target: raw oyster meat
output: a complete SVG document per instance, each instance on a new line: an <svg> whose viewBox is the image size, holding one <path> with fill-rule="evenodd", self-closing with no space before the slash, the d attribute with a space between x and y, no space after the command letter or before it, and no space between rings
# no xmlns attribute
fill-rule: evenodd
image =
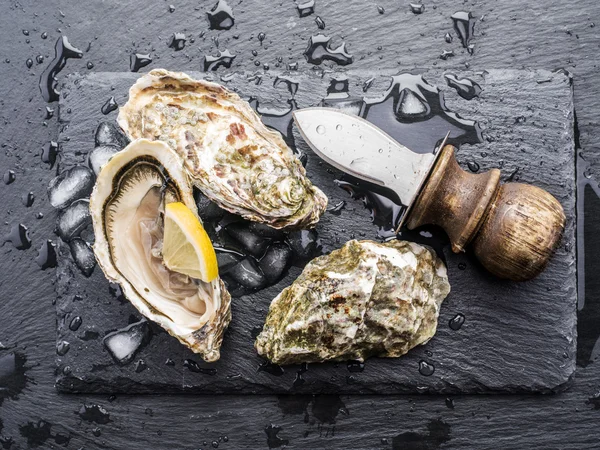
<svg viewBox="0 0 600 450"><path fill-rule="evenodd" d="M305 169L278 132L268 129L249 105L236 94L215 83L193 79L185 74L156 69L141 77L130 89L128 102L119 110L118 123L131 139L144 138L164 141L184 159L186 168L193 182L205 195L225 209L252 221L265 223L275 228L305 228L313 226L326 209L327 197L307 179Z"/></svg>
<svg viewBox="0 0 600 450"><path fill-rule="evenodd" d="M351 240L341 248L311 261L292 285L285 289L272 301L263 330L254 342L258 353L277 364L291 364L332 360L363 360L371 356L390 357L401 356L417 345L425 343L435 334L440 305L450 290L445 266L432 250L414 243L396 240L384 243Z"/></svg>
<svg viewBox="0 0 600 450"><path fill-rule="evenodd" d="M133 142L110 158L100 171L90 201L90 206L95 236L94 253L99 264L109 280L120 284L126 297L145 317L158 323L181 342L210 362L219 359L223 334L231 319L230 296L220 278L208 283L168 270L162 260L163 215L165 203L182 202L196 214L196 208L189 179L183 168L183 160L164 143L140 139Z"/></svg>

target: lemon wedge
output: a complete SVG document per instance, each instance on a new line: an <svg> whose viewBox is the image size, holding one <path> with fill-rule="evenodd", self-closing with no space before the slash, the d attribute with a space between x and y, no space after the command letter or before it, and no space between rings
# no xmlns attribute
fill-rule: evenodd
<svg viewBox="0 0 600 450"><path fill-rule="evenodd" d="M218 277L218 268L216 254L210 239L198 218L186 205L180 202L168 203L165 208L163 254L164 263L169 269L209 283Z"/></svg>

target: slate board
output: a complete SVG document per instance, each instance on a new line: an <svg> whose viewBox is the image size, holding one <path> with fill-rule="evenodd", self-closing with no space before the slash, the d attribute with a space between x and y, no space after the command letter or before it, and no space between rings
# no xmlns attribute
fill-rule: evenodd
<svg viewBox="0 0 600 450"><path fill-rule="evenodd" d="M575 196L572 88L569 76L561 72L502 70L492 70L482 73L460 73L477 81L483 89L480 97L467 102L445 83L442 72L425 72L425 78L444 92L448 108L466 118L477 120L484 131L484 143L461 146L457 156L464 168L469 161L477 161L482 170L501 166L505 177L516 171L518 181L536 184L554 194L564 207L568 220L563 242L545 272L532 282L516 283L498 280L487 275L470 254L456 255L444 247L452 291L442 305L437 335L427 344L398 359L370 359L361 373L349 372L345 363L311 364L303 374L304 384L295 383L300 366L285 367L283 375L275 376L258 369L263 361L253 349L253 331L262 326L271 299L301 272L294 266L279 284L254 294L235 299L232 303L233 320L225 337L220 362L209 365L157 327L153 327L153 338L134 359L144 361L147 368L137 373L134 363L118 367L101 344L103 335L126 326L131 316L140 317L130 304L113 297L99 267L87 279L79 273L62 245L57 277L58 342L69 341L70 350L57 358L57 388L62 392L113 393L165 393L169 392L228 393L438 393L551 392L567 388L575 369L576 280L574 234ZM94 132L99 121L116 118L116 111L105 117L99 109L112 95L120 105L125 104L128 89L139 75L128 73L97 73L82 77L73 74L66 83L60 103L60 170L84 163L88 152L94 147ZM347 194L332 182L340 174L317 159L294 130L296 145L308 155L307 170L312 181L324 190L333 205L344 199L348 202L339 216L327 212L316 227L326 252L354 236L377 239L377 229L361 202L349 199ZM243 97L257 96L261 104L284 109L290 96L285 87L273 88L274 74L262 74L262 84L248 81L249 74L231 74L224 84L239 91ZM314 74L290 74L300 85L295 97L300 108L318 104L325 95L332 74L316 70ZM346 72L350 81L350 95L377 97L388 87L390 73ZM195 360L200 367L217 369L213 375L192 372L182 364L185 359ZM459 312L467 318L460 331L453 331L447 323ZM421 359L436 366L432 376L420 375L418 368ZM83 324L75 333L68 328L74 316L82 316ZM364 81L377 77L366 95L361 91ZM209 74L191 74L223 82ZM174 366L164 364L167 357L176 362ZM91 340L89 331L99 336Z"/></svg>

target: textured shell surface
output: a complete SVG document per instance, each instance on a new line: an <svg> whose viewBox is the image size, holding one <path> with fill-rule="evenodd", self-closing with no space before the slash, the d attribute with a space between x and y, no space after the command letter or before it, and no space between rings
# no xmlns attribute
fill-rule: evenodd
<svg viewBox="0 0 600 450"><path fill-rule="evenodd" d="M94 251L97 260L107 278L121 286L126 297L143 316L159 324L173 336L209 362L219 360L223 334L231 319L230 296L222 281L218 278L209 284L169 270L162 262L163 215L165 203L182 202L197 215L190 181L183 167L183 160L163 142L140 139L132 142L124 149L111 157L101 168L90 201L90 208L95 236Z"/></svg>
<svg viewBox="0 0 600 450"><path fill-rule="evenodd" d="M291 364L332 360L363 360L371 356L396 357L403 355L415 346L426 343L435 334L440 306L450 289L444 264L431 249L411 242L396 240L383 243L351 240L341 248L311 261L292 285L285 289L272 301L263 330L256 339L255 346L259 354L278 364Z"/></svg>
<svg viewBox="0 0 600 450"><path fill-rule="evenodd" d="M193 182L205 195L225 209L252 221L262 222L276 228L305 228L313 226L326 209L327 201L325 194L310 182L302 165L278 132L268 129L248 104L236 94L217 84L190 78L187 74L155 69L140 78L130 89L128 102L119 110L118 123L131 139L144 138L164 141L180 155Z"/></svg>

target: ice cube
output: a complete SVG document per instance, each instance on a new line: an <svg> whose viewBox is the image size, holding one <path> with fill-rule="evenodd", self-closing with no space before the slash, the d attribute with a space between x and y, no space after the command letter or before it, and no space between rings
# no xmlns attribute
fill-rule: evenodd
<svg viewBox="0 0 600 450"><path fill-rule="evenodd" d="M101 122L96 130L95 137L95 146L111 145L115 146L119 149L122 149L129 144L129 140L117 125L112 122Z"/></svg>
<svg viewBox="0 0 600 450"><path fill-rule="evenodd" d="M77 166L64 171L59 175L50 181L48 188L48 196L52 206L59 209L63 209L68 206L74 201L89 196L93 188L94 182L94 174L90 169L84 166Z"/></svg>
<svg viewBox="0 0 600 450"><path fill-rule="evenodd" d="M90 277L96 265L96 260L93 251L88 243L79 238L72 238L69 243L70 250L75 263L80 270L86 277Z"/></svg>
<svg viewBox="0 0 600 450"><path fill-rule="evenodd" d="M102 166L116 153L121 149L113 145L103 145L95 148L89 153L88 158L88 165L93 171L97 175L98 175Z"/></svg>
<svg viewBox="0 0 600 450"><path fill-rule="evenodd" d="M234 281L246 288L254 290L260 289L266 286L267 280L253 258L247 257L230 269L227 275Z"/></svg>
<svg viewBox="0 0 600 450"><path fill-rule="evenodd" d="M272 284L279 280L286 269L291 259L293 253L289 246L284 243L276 243L271 245L263 257L259 262L259 266L266 278L268 282Z"/></svg>
<svg viewBox="0 0 600 450"><path fill-rule="evenodd" d="M194 192L194 196L198 209L198 213L203 221L215 222L221 219L226 212L216 204L209 199L200 191L195 189Z"/></svg>
<svg viewBox="0 0 600 450"><path fill-rule="evenodd" d="M152 334L150 327L147 321L143 319L124 328L108 334L103 338L103 343L109 353L118 364L127 364L132 361L138 352L151 340Z"/></svg>
<svg viewBox="0 0 600 450"><path fill-rule="evenodd" d="M245 251L254 256L259 257L263 255L271 242L271 238L266 238L252 232L249 228L248 224L242 222L238 223L233 223L229 225L225 229L228 235L240 244Z"/></svg>
<svg viewBox="0 0 600 450"><path fill-rule="evenodd" d="M60 238L65 242L67 242L76 236L91 223L91 218L89 208L89 200L83 199L75 201L68 207L61 212L58 217L56 231Z"/></svg>
<svg viewBox="0 0 600 450"><path fill-rule="evenodd" d="M236 252L227 249L221 248L215 248L216 252L217 259L219 271L220 274L225 274L233 267L243 259L243 256L241 256Z"/></svg>
<svg viewBox="0 0 600 450"><path fill-rule="evenodd" d="M298 230L288 234L287 242L296 255L301 259L308 260L320 253L321 247L318 238L318 233L314 230Z"/></svg>
<svg viewBox="0 0 600 450"><path fill-rule="evenodd" d="M249 225L249 229L255 234L267 238L271 238L275 240L282 240L285 238L285 234L282 230L273 228L265 224L256 222L251 222Z"/></svg>

